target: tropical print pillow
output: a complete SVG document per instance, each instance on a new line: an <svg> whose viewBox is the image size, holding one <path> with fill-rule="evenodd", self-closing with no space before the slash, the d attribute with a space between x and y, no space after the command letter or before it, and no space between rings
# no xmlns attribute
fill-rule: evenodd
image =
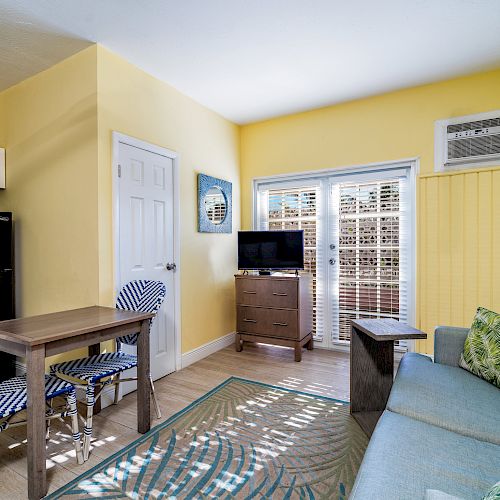
<svg viewBox="0 0 500 500"><path fill-rule="evenodd" d="M479 306L469 333L465 341L464 350L461 356L459 363L461 367L482 378L500 388L500 314L494 312Z"/></svg>
<svg viewBox="0 0 500 500"><path fill-rule="evenodd" d="M495 484L483 498L482 500L496 500L500 499L500 482L499 482Z"/></svg>

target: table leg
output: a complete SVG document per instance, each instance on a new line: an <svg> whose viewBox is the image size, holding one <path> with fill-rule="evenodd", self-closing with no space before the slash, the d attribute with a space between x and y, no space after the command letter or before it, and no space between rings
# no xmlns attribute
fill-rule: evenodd
<svg viewBox="0 0 500 500"><path fill-rule="evenodd" d="M101 349L100 342L96 344L90 345L88 348L88 355L90 356L97 355L101 353ZM95 415L99 414L101 410L101 398L100 398L94 402L93 413Z"/></svg>
<svg viewBox="0 0 500 500"><path fill-rule="evenodd" d="M150 396L151 392L149 379L150 369L150 340L149 336L150 320L145 320L141 322L141 330L138 338L137 347L138 364L137 371L138 380L137 391L137 406L138 432L144 434L150 430Z"/></svg>
<svg viewBox="0 0 500 500"><path fill-rule="evenodd" d="M45 345L41 344L27 349L27 440L28 444L27 449L28 477L28 496L30 500L37 500L45 496L47 492L46 475L46 443L45 438L46 434L45 425Z"/></svg>
<svg viewBox="0 0 500 500"><path fill-rule="evenodd" d="M393 340L383 341L377 341L353 327L351 331L350 362L350 411L367 434L371 435L379 417L385 408L393 382L394 358L394 344Z"/></svg>

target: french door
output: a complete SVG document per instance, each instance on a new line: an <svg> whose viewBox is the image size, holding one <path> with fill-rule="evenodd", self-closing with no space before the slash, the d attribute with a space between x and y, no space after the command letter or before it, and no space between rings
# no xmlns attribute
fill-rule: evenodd
<svg viewBox="0 0 500 500"><path fill-rule="evenodd" d="M350 339L350 320L358 318L391 318L413 324L413 294L408 282L413 266L413 187L411 165L396 165L378 168L368 172L344 172L314 177L256 181L256 228L273 230L303 229L305 234L305 271L313 275L313 320L315 345L324 348L348 349ZM400 348L405 349L406 345L401 343Z"/></svg>

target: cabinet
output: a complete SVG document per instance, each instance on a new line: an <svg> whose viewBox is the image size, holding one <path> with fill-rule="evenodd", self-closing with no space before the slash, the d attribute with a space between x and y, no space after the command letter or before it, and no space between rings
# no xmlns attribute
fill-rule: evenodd
<svg viewBox="0 0 500 500"><path fill-rule="evenodd" d="M291 347L295 348L295 361L301 361L302 347L306 346L309 350L313 350L312 325L312 284L310 275L272 275L268 276L250 275L235 275L236 304L237 312L236 349L239 353L243 349L243 341L251 341Z"/></svg>

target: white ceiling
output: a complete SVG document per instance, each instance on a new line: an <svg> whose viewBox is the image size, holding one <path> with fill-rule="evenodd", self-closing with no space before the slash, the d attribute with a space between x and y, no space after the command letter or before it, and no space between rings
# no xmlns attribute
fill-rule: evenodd
<svg viewBox="0 0 500 500"><path fill-rule="evenodd" d="M0 0L0 89L6 88L80 50L92 42L98 42L136 65L236 123L245 123L318 107L500 66L500 0L21 0Z"/></svg>

